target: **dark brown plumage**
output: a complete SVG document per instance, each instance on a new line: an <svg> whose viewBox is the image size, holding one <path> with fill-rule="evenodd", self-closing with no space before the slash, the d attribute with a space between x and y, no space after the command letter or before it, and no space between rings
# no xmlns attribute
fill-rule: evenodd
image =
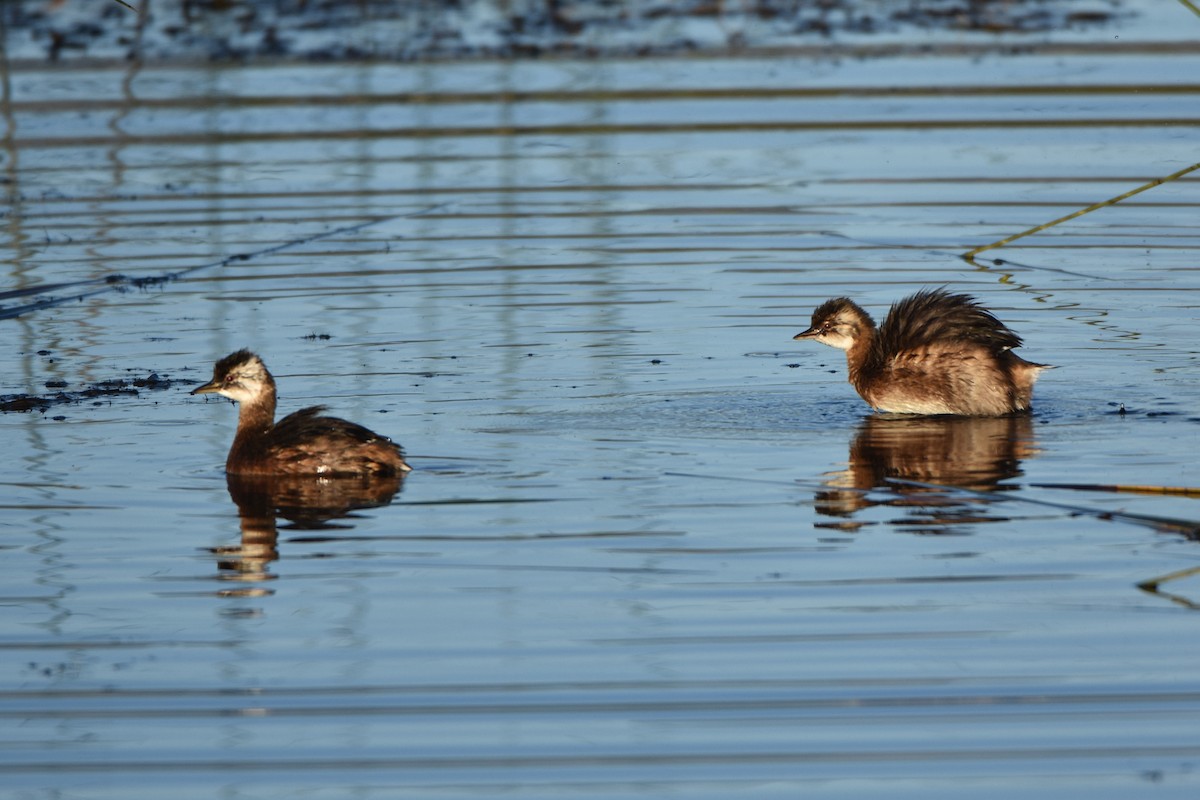
<svg viewBox="0 0 1200 800"><path fill-rule="evenodd" d="M275 423L276 393L274 380L259 357L244 348L220 360L215 366L212 381L193 390L192 394L216 393L239 403L238 428L226 462L226 471L231 474L248 475L391 475L409 471L402 449L388 439L358 424L342 419L323 415L324 406L309 407L293 413Z"/></svg>
<svg viewBox="0 0 1200 800"><path fill-rule="evenodd" d="M869 315L847 297L827 301L813 312L811 327L793 338L810 338L846 351L850 383L874 409L900 413L993 416L1030 409L1033 384L1046 365L1026 361L1011 351L1022 344L1021 339L971 297L942 290L925 290L894 304L879 329Z"/></svg>

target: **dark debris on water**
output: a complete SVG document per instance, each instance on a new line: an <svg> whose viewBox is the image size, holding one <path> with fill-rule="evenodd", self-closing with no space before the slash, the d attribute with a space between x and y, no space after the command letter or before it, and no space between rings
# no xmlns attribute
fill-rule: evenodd
<svg viewBox="0 0 1200 800"><path fill-rule="evenodd" d="M158 391L168 389L177 382L153 372L147 376L108 380L96 382L76 391L66 391L67 382L60 380L46 381L45 387L61 390L50 394L23 394L0 395L0 413L38 411L44 413L52 408L106 398L140 396L142 391Z"/></svg>

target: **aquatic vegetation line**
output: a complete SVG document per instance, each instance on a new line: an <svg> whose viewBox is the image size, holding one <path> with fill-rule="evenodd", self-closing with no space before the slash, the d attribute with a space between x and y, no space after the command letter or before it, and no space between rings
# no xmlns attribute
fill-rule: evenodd
<svg viewBox="0 0 1200 800"><path fill-rule="evenodd" d="M1128 493L1152 495L1163 495L1189 497L1200 497L1200 488L1141 485L1116 485L1073 483L1030 483L1030 487L1117 493Z"/></svg>
<svg viewBox="0 0 1200 800"><path fill-rule="evenodd" d="M1200 16L1200 8L1190 0L1179 0L1179 2L1198 16Z"/></svg>
<svg viewBox="0 0 1200 800"><path fill-rule="evenodd" d="M442 208L449 204L438 204L411 213L387 215L293 239L255 251L230 255L219 260L185 268L177 271L142 277L133 277L118 273L99 278L41 285L0 293L0 300L23 296L41 296L39 300L20 305L8 307L0 306L0 320L12 319L25 314L83 300L110 291L120 292L161 286L202 270L228 266L234 263L248 261L340 235L354 232L397 219L417 217ZM69 294L44 296L51 292L79 288Z"/></svg>
<svg viewBox="0 0 1200 800"><path fill-rule="evenodd" d="M933 489L950 493L966 494L987 501L1010 502L1021 502L1065 510L1077 515L1089 516L1106 521L1115 520L1149 527L1157 531L1183 534L1190 539L1200 539L1200 521L1196 521L1119 511L1113 511L1031 498L1009 493L993 493L952 486L889 477L884 480L899 485Z"/></svg>
<svg viewBox="0 0 1200 800"><path fill-rule="evenodd" d="M1175 180L1200 168L1200 162L1164 177L1158 178L1115 197L1099 202L1062 217L989 244L972 249L960 256L973 265L975 256L985 251L1001 247L1017 240L1079 217L1091 212L1120 202L1142 192Z"/></svg>

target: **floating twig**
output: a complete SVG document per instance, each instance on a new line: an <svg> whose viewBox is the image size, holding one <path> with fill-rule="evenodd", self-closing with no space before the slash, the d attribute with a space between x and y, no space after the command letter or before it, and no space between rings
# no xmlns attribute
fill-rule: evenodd
<svg viewBox="0 0 1200 800"><path fill-rule="evenodd" d="M1164 495L1190 497L1200 497L1200 488L1141 485L1113 485L1078 483L1029 483L1030 487L1116 493L1129 493L1155 495Z"/></svg>
<svg viewBox="0 0 1200 800"><path fill-rule="evenodd" d="M1191 610L1200 610L1200 604L1182 595L1163 591L1161 587L1166 582L1190 577L1200 574L1200 567L1194 567L1177 571L1152 579L1140 582L1136 584L1139 589L1155 596L1162 597Z"/></svg>
<svg viewBox="0 0 1200 800"><path fill-rule="evenodd" d="M1021 502L1061 509L1078 515L1089 516L1103 520L1116 520L1149 527L1160 532L1179 533L1193 539L1200 539L1200 521L1133 513L1121 511L1113 511L1031 498L1009 493L992 493L958 487L893 478L886 478L889 483L927 488L950 492L964 493L984 500L1000 502Z"/></svg>
<svg viewBox="0 0 1200 800"><path fill-rule="evenodd" d="M1200 16L1200 8L1194 3L1190 0L1179 0L1183 5L1189 9L1198 16Z"/></svg>
<svg viewBox="0 0 1200 800"><path fill-rule="evenodd" d="M1136 585L1140 588L1146 591L1157 593L1162 583L1175 580L1186 578L1200 573L1200 567L1192 567L1190 568L1169 573L1160 577L1140 582Z"/></svg>
<svg viewBox="0 0 1200 800"><path fill-rule="evenodd" d="M1094 204L1065 216L986 245L970 250L961 257L972 264L975 256L982 252L1004 246L1016 240L1036 233L1104 207L1115 204L1140 193L1177 179L1200 168L1199 162L1162 178L1158 178L1120 195Z"/></svg>

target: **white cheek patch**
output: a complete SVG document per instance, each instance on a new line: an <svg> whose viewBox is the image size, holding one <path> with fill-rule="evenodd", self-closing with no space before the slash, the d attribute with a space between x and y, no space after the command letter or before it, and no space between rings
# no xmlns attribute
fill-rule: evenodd
<svg viewBox="0 0 1200 800"><path fill-rule="evenodd" d="M847 350L852 346L853 342L852 338L841 333L833 332L822 337L820 341L825 344L838 349Z"/></svg>

